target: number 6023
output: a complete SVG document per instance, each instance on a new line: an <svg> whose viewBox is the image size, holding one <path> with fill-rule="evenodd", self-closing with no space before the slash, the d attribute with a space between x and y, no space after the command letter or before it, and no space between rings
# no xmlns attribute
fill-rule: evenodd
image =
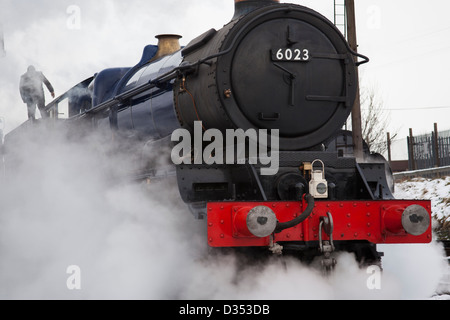
<svg viewBox="0 0 450 320"><path fill-rule="evenodd" d="M310 59L310 54L308 49L297 49L285 48L287 49L279 48L281 49L272 50L272 59L275 61L309 61Z"/></svg>

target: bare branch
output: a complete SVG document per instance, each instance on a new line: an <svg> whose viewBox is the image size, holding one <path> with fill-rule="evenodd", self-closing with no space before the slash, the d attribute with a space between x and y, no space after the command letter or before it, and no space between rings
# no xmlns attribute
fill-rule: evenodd
<svg viewBox="0 0 450 320"><path fill-rule="evenodd" d="M368 88L361 88L362 121L363 137L372 152L383 153L387 151L387 143L386 139L387 133L387 128L389 124L389 112L382 108L384 106L383 102L376 94L376 90L374 87ZM397 133L391 133L391 141L397 137Z"/></svg>

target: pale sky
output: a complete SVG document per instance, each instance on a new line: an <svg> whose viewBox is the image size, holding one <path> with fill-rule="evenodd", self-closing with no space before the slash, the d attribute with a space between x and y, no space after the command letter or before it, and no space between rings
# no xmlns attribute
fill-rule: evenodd
<svg viewBox="0 0 450 320"><path fill-rule="evenodd" d="M27 119L26 108L20 98L18 88L19 79L29 64L33 64L49 78L59 95L84 79L105 68L135 65L140 59L143 47L148 44L156 44L155 35L163 33L176 33L183 36L182 45L186 45L190 40L212 27L219 29L232 18L234 7L234 0L166 0L162 1L142 0L32 0L0 0L0 23L3 27L5 42L6 56L0 59L0 116L5 119L7 132L11 130ZM401 0L356 0L359 52L369 57L372 61L359 69L363 87L374 89L392 119L388 130L399 133L399 138L407 137L410 126L416 134L431 132L436 121L440 130L450 130L450 62L447 58L450 54L450 2L446 0L413 1ZM334 0L294 0L286 1L311 7L332 20L334 11ZM52 100L47 94L47 102Z"/></svg>

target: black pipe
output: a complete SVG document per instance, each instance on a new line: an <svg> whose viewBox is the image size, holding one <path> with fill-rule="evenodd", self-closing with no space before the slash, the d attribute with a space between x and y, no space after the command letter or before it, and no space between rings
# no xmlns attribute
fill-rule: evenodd
<svg viewBox="0 0 450 320"><path fill-rule="evenodd" d="M308 205L304 212L300 215L294 219L290 221L281 223L282 222L278 222L275 230L274 233L279 233L286 229L288 229L296 226L306 220L311 214L314 208L315 204L314 198L312 195L308 194L306 196L305 194L305 199Z"/></svg>

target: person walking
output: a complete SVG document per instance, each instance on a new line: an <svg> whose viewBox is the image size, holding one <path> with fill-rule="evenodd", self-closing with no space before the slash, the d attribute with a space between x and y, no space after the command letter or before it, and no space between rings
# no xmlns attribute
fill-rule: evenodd
<svg viewBox="0 0 450 320"><path fill-rule="evenodd" d="M35 121L36 105L41 113L41 118L48 118L49 114L45 110L45 98L43 86L44 83L54 99L55 95L54 89L51 84L43 74L42 72L36 71L35 67L31 65L28 68L26 73L21 76L20 83L20 92L23 102L27 104L28 113L28 117L31 121Z"/></svg>

